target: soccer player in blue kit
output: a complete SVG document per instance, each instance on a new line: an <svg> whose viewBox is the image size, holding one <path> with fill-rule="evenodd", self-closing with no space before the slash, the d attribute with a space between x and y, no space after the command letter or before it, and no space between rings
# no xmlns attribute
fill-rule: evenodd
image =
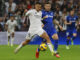
<svg viewBox="0 0 80 60"><path fill-rule="evenodd" d="M74 13L74 10L71 10L69 15L66 17L65 24L67 25L67 29L66 32L67 38L66 43L67 41L66 49L69 49L69 42L71 39L73 45L73 39L74 41L77 35L77 32L76 25L78 25L78 15L77 17Z"/></svg>
<svg viewBox="0 0 80 60"><path fill-rule="evenodd" d="M54 57L55 55L58 59L60 56L57 50L58 50L58 39L59 41L58 35L54 26L53 21L54 20L55 25L56 23L61 29L61 25L60 27L59 23L56 22L56 20L53 19L54 13L51 11L51 4L47 2L47 3L44 4L44 10L42 10L42 16L43 20L42 21L44 25L43 29L44 29L52 40L54 40ZM39 56L39 54L38 55L37 52L39 53L40 50L39 51L39 47L38 50L36 50L36 55ZM53 55L53 54L52 53L52 55Z"/></svg>

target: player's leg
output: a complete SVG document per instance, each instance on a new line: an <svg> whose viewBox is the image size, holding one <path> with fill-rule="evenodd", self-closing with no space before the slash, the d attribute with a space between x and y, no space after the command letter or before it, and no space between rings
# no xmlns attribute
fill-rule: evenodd
<svg viewBox="0 0 80 60"><path fill-rule="evenodd" d="M66 44L66 49L69 49L69 42L71 37L70 36L70 32L68 32L66 33L67 37Z"/></svg>
<svg viewBox="0 0 80 60"><path fill-rule="evenodd" d="M29 32L26 37L26 40L21 43L15 50L14 52L16 53L23 47L29 43L32 37L33 36L30 36Z"/></svg>
<svg viewBox="0 0 80 60"><path fill-rule="evenodd" d="M10 32L7 32L8 38L8 47L10 43Z"/></svg>
<svg viewBox="0 0 80 60"><path fill-rule="evenodd" d="M77 33L73 33L72 39L71 40L71 44L74 45L74 42L72 42L76 39Z"/></svg>
<svg viewBox="0 0 80 60"><path fill-rule="evenodd" d="M46 32L45 33L43 30L37 34L42 38L45 39L50 50L53 55L54 50L53 52L53 48L49 37ZM40 50L41 49L37 48L36 53L36 58L39 58L39 54ZM43 32L44 32L44 33L43 34Z"/></svg>
<svg viewBox="0 0 80 60"><path fill-rule="evenodd" d="M14 33L15 32L11 33L11 46L13 46L14 37Z"/></svg>
<svg viewBox="0 0 80 60"><path fill-rule="evenodd" d="M73 46L74 44L74 42L72 42L76 39L77 33L76 28L75 30L73 30L72 35L72 39L71 40Z"/></svg>
<svg viewBox="0 0 80 60"><path fill-rule="evenodd" d="M54 52L53 49L50 39L46 32L44 32L40 37L46 40L47 42L47 44L52 54Z"/></svg>
<svg viewBox="0 0 80 60"><path fill-rule="evenodd" d="M58 43L59 37L58 39L58 34L57 33L52 36L52 37L54 41L54 53L56 54L54 54L58 59L60 57L58 51L57 52L58 48Z"/></svg>

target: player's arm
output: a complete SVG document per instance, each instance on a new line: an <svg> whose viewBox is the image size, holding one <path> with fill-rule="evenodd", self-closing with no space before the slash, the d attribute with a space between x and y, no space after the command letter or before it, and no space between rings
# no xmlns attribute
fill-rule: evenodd
<svg viewBox="0 0 80 60"><path fill-rule="evenodd" d="M8 30L8 26L9 25L5 24L5 30Z"/></svg>
<svg viewBox="0 0 80 60"><path fill-rule="evenodd" d="M79 20L77 16L76 24L79 25Z"/></svg>
<svg viewBox="0 0 80 60"><path fill-rule="evenodd" d="M29 16L32 11L32 10L27 11L26 9L25 17Z"/></svg>
<svg viewBox="0 0 80 60"><path fill-rule="evenodd" d="M9 22L8 20L5 25L5 29L9 32L10 32L8 28Z"/></svg>
<svg viewBox="0 0 80 60"><path fill-rule="evenodd" d="M64 24L69 25L73 24L71 23L73 22L70 22L68 17L66 17L64 21Z"/></svg>
<svg viewBox="0 0 80 60"><path fill-rule="evenodd" d="M43 20L49 17L47 16L45 16L41 19Z"/></svg>
<svg viewBox="0 0 80 60"><path fill-rule="evenodd" d="M77 17L76 24L78 30L79 28L79 19Z"/></svg>
<svg viewBox="0 0 80 60"><path fill-rule="evenodd" d="M42 24L42 29L44 26L44 24Z"/></svg>
<svg viewBox="0 0 80 60"><path fill-rule="evenodd" d="M15 29L14 29L15 31L18 26L18 24L16 20L15 22Z"/></svg>
<svg viewBox="0 0 80 60"><path fill-rule="evenodd" d="M54 25L55 24L59 27L61 31L63 31L63 27L60 25L58 21L57 22L55 18L53 21Z"/></svg>
<svg viewBox="0 0 80 60"><path fill-rule="evenodd" d="M73 24L70 22L66 22L68 21L64 20L64 24L69 25Z"/></svg>

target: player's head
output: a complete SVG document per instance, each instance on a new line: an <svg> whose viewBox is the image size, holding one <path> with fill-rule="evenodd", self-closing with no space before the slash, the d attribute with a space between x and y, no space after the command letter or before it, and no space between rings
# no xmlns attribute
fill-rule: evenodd
<svg viewBox="0 0 80 60"><path fill-rule="evenodd" d="M71 10L70 13L71 16L75 15L74 14L74 10Z"/></svg>
<svg viewBox="0 0 80 60"><path fill-rule="evenodd" d="M42 10L41 9L41 5L42 7L41 3L37 2L35 4L35 9L38 11Z"/></svg>
<svg viewBox="0 0 80 60"><path fill-rule="evenodd" d="M10 20L13 21L14 19L14 15L11 14L10 16Z"/></svg>
<svg viewBox="0 0 80 60"><path fill-rule="evenodd" d="M12 1L14 0L9 0L10 3L14 2Z"/></svg>
<svg viewBox="0 0 80 60"><path fill-rule="evenodd" d="M44 4L44 8L46 11L50 11L51 9L51 4L48 2Z"/></svg>

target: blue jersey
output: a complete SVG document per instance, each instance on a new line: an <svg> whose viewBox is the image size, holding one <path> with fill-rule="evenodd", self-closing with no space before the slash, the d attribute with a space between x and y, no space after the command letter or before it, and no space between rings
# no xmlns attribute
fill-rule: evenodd
<svg viewBox="0 0 80 60"><path fill-rule="evenodd" d="M72 24L71 25L67 25L67 30L72 30L76 29L76 21L78 20L78 16L73 15L75 16L69 16L71 15L67 16L67 20L66 18L67 22L71 22Z"/></svg>
<svg viewBox="0 0 80 60"><path fill-rule="evenodd" d="M48 35L52 35L57 32L56 31L56 30L53 23L53 19L54 13L51 11L47 12L49 11L42 10L42 19L44 16L48 16L49 17L43 20L44 27L44 31L45 29L48 34Z"/></svg>

